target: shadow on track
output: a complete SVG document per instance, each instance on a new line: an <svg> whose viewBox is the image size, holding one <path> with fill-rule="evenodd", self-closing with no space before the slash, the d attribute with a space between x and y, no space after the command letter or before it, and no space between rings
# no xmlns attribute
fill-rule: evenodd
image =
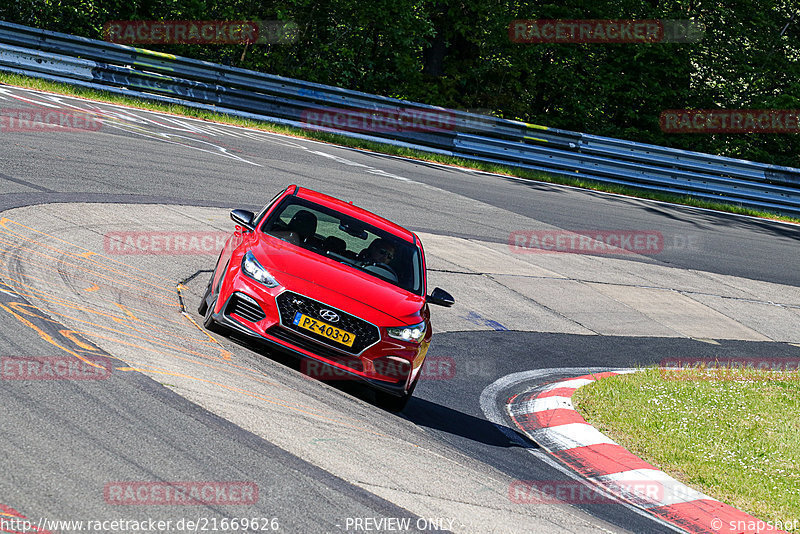
<svg viewBox="0 0 800 534"><path fill-rule="evenodd" d="M519 436L521 440L530 443L528 447L513 442L493 423L483 418L479 418L431 401L415 396L409 402L402 415L411 422L417 425L426 427L494 447L508 448L533 448L538 447L510 427L502 427Z"/></svg>

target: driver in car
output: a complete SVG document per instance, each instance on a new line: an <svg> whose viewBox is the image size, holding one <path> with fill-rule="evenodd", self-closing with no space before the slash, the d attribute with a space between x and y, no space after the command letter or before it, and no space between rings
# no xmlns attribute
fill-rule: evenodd
<svg viewBox="0 0 800 534"><path fill-rule="evenodd" d="M387 265L393 260L395 252L395 247L387 241L381 238L376 238L369 246L366 250L361 253L361 260L367 262L373 262L379 264L385 264Z"/></svg>

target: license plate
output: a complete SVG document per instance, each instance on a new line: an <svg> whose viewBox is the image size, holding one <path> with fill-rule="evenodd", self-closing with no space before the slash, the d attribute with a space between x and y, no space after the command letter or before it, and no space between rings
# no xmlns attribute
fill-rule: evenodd
<svg viewBox="0 0 800 534"><path fill-rule="evenodd" d="M324 322L307 316L297 311L293 320L293 324L301 328L308 330L331 340L351 348L355 339L355 335Z"/></svg>

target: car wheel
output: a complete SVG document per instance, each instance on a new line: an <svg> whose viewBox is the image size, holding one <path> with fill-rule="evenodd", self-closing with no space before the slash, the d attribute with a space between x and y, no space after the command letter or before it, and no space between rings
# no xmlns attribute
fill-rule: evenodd
<svg viewBox="0 0 800 534"><path fill-rule="evenodd" d="M203 296L197 309L199 315L205 317L209 306L207 300L211 293L211 287L213 279L213 273L212 275L212 279L209 283L205 293Z"/></svg>
<svg viewBox="0 0 800 534"><path fill-rule="evenodd" d="M213 314L217 299L215 298L213 302L208 306L204 315L204 319L203 323L205 328L210 331L221 335L226 333L226 329L221 325L213 318Z"/></svg>
<svg viewBox="0 0 800 534"><path fill-rule="evenodd" d="M219 293L209 302L213 292L213 282L216 275L216 268L212 273L206 293L197 311L204 317L203 326L210 331L221 335L227 333L227 329L218 323L213 318L213 311L216 306L216 302L219 297ZM217 284L218 293L222 285L225 273L229 264L226 264L222 277Z"/></svg>
<svg viewBox="0 0 800 534"><path fill-rule="evenodd" d="M412 385L406 393L399 397L391 394L380 391L375 391L377 404L385 410L393 412L401 412L406 406L411 397L419 379L417 379Z"/></svg>

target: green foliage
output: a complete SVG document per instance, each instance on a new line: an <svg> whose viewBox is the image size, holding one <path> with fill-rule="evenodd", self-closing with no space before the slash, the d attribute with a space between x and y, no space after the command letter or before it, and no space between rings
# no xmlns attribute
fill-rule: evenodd
<svg viewBox="0 0 800 534"><path fill-rule="evenodd" d="M352 0L264 2L257 0L8 0L0 5L0 19L100 39L104 22L111 20L216 20L277 20L297 23L297 39L290 44L149 46L162 51L337 86L454 108L482 110L500 116L565 129L800 167L800 136L788 134L666 134L659 127L659 113L666 109L800 109L800 20L794 0L576 0L566 3L506 0L441 0L436 2L408 0ZM616 44L519 44L508 39L508 24L515 19L593 19L691 19L706 26L702 40L690 43Z"/></svg>

